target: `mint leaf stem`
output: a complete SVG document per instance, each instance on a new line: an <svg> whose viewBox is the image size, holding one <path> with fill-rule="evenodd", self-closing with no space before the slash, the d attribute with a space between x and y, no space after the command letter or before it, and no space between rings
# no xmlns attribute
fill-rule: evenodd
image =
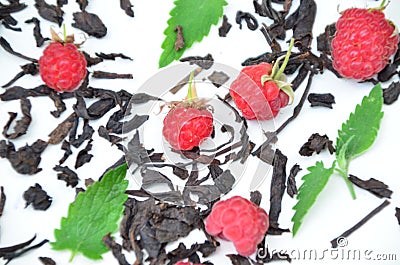
<svg viewBox="0 0 400 265"><path fill-rule="evenodd" d="M383 91L381 85L377 84L370 92L369 95L364 97L361 104L357 105L355 111L351 113L347 121L343 123L341 128L338 132L338 136L336 140L336 159L330 169L325 168L322 162L317 162L316 165L308 168L309 173L302 177L303 183L300 187L297 197L298 203L292 208L296 211L292 218L293 225L292 232L294 237L302 223L304 217L314 203L317 197L326 185L329 178L335 171L344 179L353 199L357 199L354 188L348 177L349 165L352 160L366 151L374 142L377 136L383 114L382 110L383 102Z"/></svg>
<svg viewBox="0 0 400 265"><path fill-rule="evenodd" d="M348 178L348 171L347 169L344 171L340 169L336 168L335 170L344 180L348 188L351 195L352 199L356 199L356 195L355 191L354 186L350 180Z"/></svg>

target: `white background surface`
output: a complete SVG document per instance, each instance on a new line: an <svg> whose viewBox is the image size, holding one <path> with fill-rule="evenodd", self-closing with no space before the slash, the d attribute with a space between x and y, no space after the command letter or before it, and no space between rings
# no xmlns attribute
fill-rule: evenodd
<svg viewBox="0 0 400 265"><path fill-rule="evenodd" d="M160 47L164 37L163 33L173 1L133 1L135 18L127 17L116 1L91 1L87 8L88 12L98 14L108 29L107 36L101 39L89 38L81 48L94 56L95 52L120 52L132 57L133 61L124 60L108 61L92 67L89 71L98 70L133 74L134 80L90 80L90 86L133 92L137 91L143 83L159 71L158 60L162 51ZM46 238L53 241L53 230L59 227L60 218L66 215L69 203L74 199L75 191L57 179L57 173L51 169L63 155L59 145L48 147L43 154L40 166L44 171L32 176L18 175L6 159L0 159L0 185L5 187L7 199L3 215L0 219L0 246L7 246L27 240L36 234L36 243ZM394 192L389 206L349 237L347 250L371 250L373 254L397 254L397 261L363 261L358 264L399 264L400 258L399 240L400 228L394 215L396 206L400 207L398 157L400 128L398 117L400 102L384 107L385 114L377 140L369 151L351 163L349 172L363 179L376 178L387 184ZM333 109L312 108L306 103L299 117L286 128L279 136L278 148L288 157L288 170L297 162L303 169L296 178L299 186L308 166L314 165L316 161L321 160L328 166L334 158L326 152L308 158L301 157L297 152L312 133L327 134L331 140L335 141L338 129L361 100L372 89L372 84L359 84L351 80L340 80L327 70L323 75L316 75L310 92L319 93L333 93L336 101ZM341 176L333 175L309 213L295 238L289 233L282 236L270 236L267 242L271 250L316 250L320 253L330 248L330 241L360 220L383 201L364 191L356 188L357 199L353 201ZM184 56L212 54L216 62L228 65L240 70L242 62L249 57L256 56L266 51L269 47L260 31L249 31L245 25L241 31L235 21L236 10L253 12L252 1L229 1L224 11L233 27L225 39L218 36L218 26L213 26L208 37L185 52ZM60 122L71 113L73 100L66 100L68 109L57 119L50 115L49 111L54 109L53 103L47 98L31 98L33 122L27 134L13 141L17 148L32 143L39 137L44 138ZM22 32L13 32L0 26L0 34L10 43L14 50L38 59L43 48L36 48L32 33L33 25L23 23L34 16L39 18L33 2L27 0L28 8L13 15L19 22ZM120 157L121 153L94 132L93 152L94 156L91 162L76 170L81 179L80 187L86 177L96 179ZM323 31L325 26L337 20L338 16L337 7L341 10L351 6L362 7L379 5L376 1L319 1L314 31L315 37ZM38 182L54 200L48 211L36 211L31 207L25 208L25 202L22 197L23 192ZM53 251L48 244L43 247L13 261L9 264L41 264L37 257L42 256L52 257L58 264L67 264L70 253ZM20 70L19 66L28 63L0 49L0 84L6 83ZM292 207L297 201L285 195L282 202L283 207L279 222L282 228L291 228ZM216 264L231 264L224 254L235 253L231 243L221 241L222 246L208 259ZM8 121L8 111L19 112L19 101L9 102L0 102L0 129ZM80 34L79 30L71 27L72 13L80 10L74 0L63 8L65 22L70 33ZM79 254L71 264L118 264L110 253L106 253L102 261L91 261ZM296 92L295 104L282 110L274 122L278 125L290 116L305 86L305 82ZM388 17L400 26L400 1L392 1L385 12ZM41 84L40 76L25 76L15 84L25 87L34 87ZM263 195L262 206L269 210L269 177L260 188ZM339 260L333 260L329 256L321 261L293 261L292 264L337 264ZM229 195L250 196L246 185L238 185ZM55 25L40 18L43 35L50 36L48 28ZM196 241L203 241L196 231L185 240L187 246ZM108 114L103 120L90 123L95 130L109 118ZM64 164L72 168L78 149ZM272 23L269 19L256 16L259 22ZM357 264L356 262L338 259L344 264ZM292 12L300 2L293 0ZM175 248L176 244L167 245L167 251ZM311 45L316 54L316 38ZM128 255L128 262L134 262L134 256ZM131 188L135 188L135 183L131 180ZM287 39L291 37L288 32Z"/></svg>

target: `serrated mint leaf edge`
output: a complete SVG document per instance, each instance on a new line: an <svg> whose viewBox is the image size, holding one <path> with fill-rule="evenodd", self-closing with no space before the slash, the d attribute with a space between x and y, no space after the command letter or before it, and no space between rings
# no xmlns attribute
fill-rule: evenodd
<svg viewBox="0 0 400 265"><path fill-rule="evenodd" d="M210 27L196 38L192 40L190 39L185 39L185 32L187 27L181 23L174 23L175 17L174 17L177 12L177 4L181 1L194 1L192 0L174 0L174 6L169 13L170 17L167 21L167 28L162 32L165 36L161 46L163 50L160 56L159 61L159 68L165 67L175 60L179 59L183 55L184 51L192 46L196 42L201 42L204 37L208 36L211 29L212 25L217 25L223 15L223 8L228 4L225 0L221 0L221 5L216 7L221 10L216 10L219 15L215 17L213 21L211 22ZM185 29L183 33L185 41L185 44L183 48L177 51L174 48L176 36L174 29L178 25Z"/></svg>
<svg viewBox="0 0 400 265"><path fill-rule="evenodd" d="M297 197L298 201L292 208L295 212L291 220L293 223L292 231L293 237L296 235L301 225L304 218L314 204L318 196L322 191L328 182L331 175L333 175L336 164L336 161L334 161L331 167L327 169L322 161L318 161L315 165L307 168L307 170L310 172L302 177L303 183L299 188ZM313 175L315 175L317 171L321 171L321 175L317 177L321 177L318 181L313 183L318 183L319 190L318 190L313 193L304 194L304 190L310 183L308 178ZM305 209L299 209L299 207L303 207L306 201ZM307 198L307 200L303 199ZM309 196L308 197L303 196Z"/></svg>
<svg viewBox="0 0 400 265"><path fill-rule="evenodd" d="M382 110L383 104L383 91L380 83L379 83L373 87L368 96L363 97L361 104L357 104L355 111L350 114L348 119L342 124L341 128L338 132L338 136L336 140L336 152L338 161L340 167L345 164L349 165L349 161L359 156L368 150L372 146L376 139L379 131L382 118L384 114ZM363 108L367 108L373 106L374 108L370 113L377 115L370 119L375 122L374 126L371 130L372 135L370 139L365 143L363 148L355 152L351 149L349 147L353 141L357 140L357 136L348 134L347 131L351 130L350 125L360 114L359 113L364 111ZM346 143L343 138L348 138ZM342 161L343 157L348 162ZM341 168L345 170L347 168Z"/></svg>
<svg viewBox="0 0 400 265"><path fill-rule="evenodd" d="M119 190L118 186L122 186L121 189L125 191L128 186L128 182L125 178L127 170L127 166L128 165L124 164L120 166L107 172L100 181L95 182L93 185L89 186L85 192L78 193L77 197L76 197L74 202L69 205L67 217L61 217L61 226L59 229L55 229L54 233L56 241L54 242L50 242L50 244L54 250L70 250L72 254L70 260L71 261L78 252L89 258L94 260L98 260L103 259L101 255L109 251L102 241L98 241L105 247L99 251L98 255L90 253L80 251L79 248L80 245L75 242L74 247L68 246L68 241L63 243L59 243L57 239L58 237L63 232L62 228L66 226L65 222L67 222L69 217L73 214L77 206L76 201L80 204L82 203L82 197L86 196L87 193L91 194L94 190L98 190L104 182L110 182L114 179L115 184L111 185L106 183L105 185L111 186L109 196L113 189ZM110 224L113 223L114 228L108 229L113 231L107 231L104 235L109 232L110 233L117 231L118 227L118 221L121 217L123 213L123 203L121 203L121 206L117 208L119 212L115 211L115 219L110 221ZM124 193L117 192L115 197L114 195L112 200L119 200L124 201L129 197ZM95 195L99 192L96 191ZM69 235L67 232L67 236Z"/></svg>

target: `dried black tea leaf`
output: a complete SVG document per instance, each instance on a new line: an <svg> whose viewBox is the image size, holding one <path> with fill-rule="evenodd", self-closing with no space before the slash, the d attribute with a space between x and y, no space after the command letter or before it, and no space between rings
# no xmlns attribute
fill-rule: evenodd
<svg viewBox="0 0 400 265"><path fill-rule="evenodd" d="M85 148L80 151L79 152L76 159L75 168L76 169L82 166L87 163L92 159L93 155L88 152L91 151L92 147L92 139L90 139L85 147Z"/></svg>
<svg viewBox="0 0 400 265"><path fill-rule="evenodd" d="M285 74L290 75L296 72L298 68L303 65L307 65L309 71L310 69L310 65L315 65L318 69L322 69L322 64L321 59L313 54L309 51L308 52L300 53L292 52L287 65L284 71ZM242 64L242 66L255 65L264 62L270 63L274 62L281 56L285 55L287 51L282 51L280 52L267 52L260 55L256 57L252 57L245 60Z"/></svg>
<svg viewBox="0 0 400 265"><path fill-rule="evenodd" d="M32 175L42 170L38 166L41 160L41 155L47 146L47 143L39 139L31 145L26 144L25 146L21 147L17 150L15 150L15 145L11 142L7 142L4 140L0 140L0 157L8 159L12 166L18 173Z"/></svg>
<svg viewBox="0 0 400 265"><path fill-rule="evenodd" d="M124 124L124 122L120 122L127 116L127 111L122 108L123 109L119 109L110 116L105 127L110 133L122 134L122 128Z"/></svg>
<svg viewBox="0 0 400 265"><path fill-rule="evenodd" d="M4 255L10 254L24 248L24 247L28 246L36 239L36 235L30 239L25 242L20 243L12 246L5 247L1 247L0 250L0 257L4 258L6 256Z"/></svg>
<svg viewBox="0 0 400 265"><path fill-rule="evenodd" d="M169 260L169 263L167 264L174 264L179 261L182 260L189 258L192 255L196 253L196 250L194 245L193 244L191 248L186 248L185 244L181 242L176 249L173 250L168 253L167 256Z"/></svg>
<svg viewBox="0 0 400 265"><path fill-rule="evenodd" d="M262 198L262 194L258 191L252 191L250 194L250 201L259 206L260 206Z"/></svg>
<svg viewBox="0 0 400 265"><path fill-rule="evenodd" d="M184 48L185 43L183 33L182 27L180 25L176 25L178 26L175 26L174 30L176 33L176 39L174 45L175 50L177 51L183 48Z"/></svg>
<svg viewBox="0 0 400 265"><path fill-rule="evenodd" d="M215 179L219 177L223 172L224 171L219 165L215 164L209 164L208 167L210 174L213 180L214 179Z"/></svg>
<svg viewBox="0 0 400 265"><path fill-rule="evenodd" d="M56 265L56 262L52 259L48 257L39 257L39 259L43 265Z"/></svg>
<svg viewBox="0 0 400 265"><path fill-rule="evenodd" d="M89 140L91 139L94 132L94 128L89 125L89 121L86 119L84 119L84 125L83 123L82 133L76 137L76 127L71 128L73 129L70 131L69 140L70 144L76 148L80 147L84 141ZM77 127L78 121L78 120L76 120L76 125Z"/></svg>
<svg viewBox="0 0 400 265"><path fill-rule="evenodd" d="M226 37L232 26L233 25L228 22L228 19L226 15L223 15L222 25L220 26L218 30L220 38L221 37Z"/></svg>
<svg viewBox="0 0 400 265"><path fill-rule="evenodd" d="M157 171L147 169L142 171L141 170L142 180L142 188L145 189L149 189L154 186L152 185L162 184L166 184L170 190L174 190L174 186L171 180L165 175Z"/></svg>
<svg viewBox="0 0 400 265"><path fill-rule="evenodd" d="M379 198L391 198L392 193L393 193L386 184L380 181L373 178L371 178L368 180L363 180L355 176L350 174L348 178L352 183L361 188L368 191L373 194Z"/></svg>
<svg viewBox="0 0 400 265"><path fill-rule="evenodd" d="M28 89L18 86L11 87L6 90L3 94L0 94L0 99L3 101L10 101L19 99L23 97L36 97L47 96L51 93L51 89L44 85L40 85L40 86L34 88Z"/></svg>
<svg viewBox="0 0 400 265"><path fill-rule="evenodd" d="M181 237L186 237L192 230L201 228L202 220L199 210L189 206L184 207L163 203L158 203L152 198L143 201L139 201L130 197L125 204L124 215L120 228L120 232L123 239L123 248L134 251L137 259L134 264L143 264L144 249L149 255L148 262L166 258L164 247L166 243L175 241ZM153 264L166 264L164 262Z"/></svg>
<svg viewBox="0 0 400 265"><path fill-rule="evenodd" d="M81 11L85 11L87 6L88 6L88 0L76 0L76 1L79 5L79 7Z"/></svg>
<svg viewBox="0 0 400 265"><path fill-rule="evenodd" d="M193 163L192 168L187 181L186 180L185 186L189 186L196 185L198 180L199 174L197 163Z"/></svg>
<svg viewBox="0 0 400 265"><path fill-rule="evenodd" d="M373 210L361 220L356 224L352 227L343 233L339 236L330 241L332 248L337 248L338 246L338 239L341 238L348 238L348 236L349 236L359 228L363 226L366 223L373 217L390 204L390 201L386 200Z"/></svg>
<svg viewBox="0 0 400 265"><path fill-rule="evenodd" d="M268 132L266 133L267 139L257 150L253 152L253 155L255 155L262 161L268 164L272 165L273 163L274 158L275 154L275 150L272 148L272 144L277 142L277 138L276 135L270 132Z"/></svg>
<svg viewBox="0 0 400 265"><path fill-rule="evenodd" d="M177 176L181 179L184 180L188 178L189 177L189 173L187 169L180 165L177 165L173 167L173 174Z"/></svg>
<svg viewBox="0 0 400 265"><path fill-rule="evenodd" d="M323 150L327 148L329 150L330 154L334 154L332 153L336 151L331 140L330 141L327 135L325 135L321 136L320 134L316 133L315 133L310 136L308 140L300 149L299 153L303 156L311 156L315 152L318 154Z"/></svg>
<svg viewBox="0 0 400 265"><path fill-rule="evenodd" d="M84 99L81 95L78 94L76 95L77 103L73 105L73 109L79 118L80 117L89 120L95 120L99 118L106 113L115 106L115 101L111 99L101 99L91 105L91 109L90 111L88 107L87 109L86 103ZM95 113L90 113L92 112L97 112Z"/></svg>
<svg viewBox="0 0 400 265"><path fill-rule="evenodd" d="M89 67L100 63L103 62L103 58L99 57L92 57L87 53L84 51L82 51L83 56L84 55L87 62L87 66Z"/></svg>
<svg viewBox="0 0 400 265"><path fill-rule="evenodd" d="M63 141L65 137L69 134L75 123L76 123L77 117L76 113L73 113L70 115L53 130L49 135L49 139L47 142L50 144L58 144L62 141Z"/></svg>
<svg viewBox="0 0 400 265"><path fill-rule="evenodd" d="M31 58L13 50L9 43L2 37L0 37L0 45L3 49L11 54L23 59L36 63L37 63L37 59L35 59Z"/></svg>
<svg viewBox="0 0 400 265"><path fill-rule="evenodd" d="M168 204L168 205L159 204L158 207L160 207L159 220L155 219L154 227L156 230L156 237L160 243L168 242L172 242L178 239L178 238L187 236L192 230L199 227L201 220L199 214L199 210L194 207L187 206L183 207ZM156 219L156 216L152 217Z"/></svg>
<svg viewBox="0 0 400 265"><path fill-rule="evenodd" d="M36 45L37 47L41 47L44 43L46 41L51 40L48 38L44 38L41 33L40 25L40 21L36 18L34 17L30 19L25 21L25 23L33 23L34 25L33 33L36 41Z"/></svg>
<svg viewBox="0 0 400 265"><path fill-rule="evenodd" d="M0 186L0 217L2 216L6 200L6 196L4 192L4 187L2 186Z"/></svg>
<svg viewBox="0 0 400 265"><path fill-rule="evenodd" d="M185 57L180 59L181 62L189 62L191 66L193 64L194 64L202 68L207 70L211 68L214 62L214 60L211 54L207 54L207 55L203 57L201 56L193 56ZM189 80L188 77L186 81L185 79L178 83L183 83L187 84ZM196 69L194 73L194 76L196 76L201 70Z"/></svg>
<svg viewBox="0 0 400 265"><path fill-rule="evenodd" d="M20 32L22 31L22 29L14 26L18 24L18 22L15 18L11 16L8 16L4 18L2 22L2 25L4 25L4 27L13 31Z"/></svg>
<svg viewBox="0 0 400 265"><path fill-rule="evenodd" d="M156 101L163 100L159 98L145 93L138 93L131 96L130 101L132 104L141 104L146 103L150 101Z"/></svg>
<svg viewBox="0 0 400 265"><path fill-rule="evenodd" d="M305 52L310 50L312 40L313 36L312 32L317 10L316 3L312 0L301 0L299 6L286 20L285 29L293 29L293 37L295 40L295 46L298 47L301 52Z"/></svg>
<svg viewBox="0 0 400 265"><path fill-rule="evenodd" d="M145 149L140 141L139 133L137 130L134 136L128 143L127 149L125 150L126 160L129 166L135 164L139 166L147 162L150 162L149 156L147 150Z"/></svg>
<svg viewBox="0 0 400 265"><path fill-rule="evenodd" d="M310 93L307 99L311 103L311 107L321 106L322 107L326 107L332 109L332 104L335 104L335 100L334 96L330 93L323 93L319 94L315 93Z"/></svg>
<svg viewBox="0 0 400 265"><path fill-rule="evenodd" d="M235 122L239 123L244 122L242 123L246 123L246 121L240 114L238 110L234 107L225 99L224 99L217 95L217 98L221 101L229 108L230 108L235 115Z"/></svg>
<svg viewBox="0 0 400 265"><path fill-rule="evenodd" d="M190 262L199 264L200 260L196 252L200 252L203 256L203 257L207 257L213 253L215 252L216 248L213 243L209 241L205 241L205 242L200 244L196 243L192 244L190 248L187 248L183 243L179 243L178 247L175 249L167 253L168 260L169 260L168 264L174 264L182 260L188 259L189 261ZM211 263L206 263L204 262L200 264L209 264Z"/></svg>
<svg viewBox="0 0 400 265"><path fill-rule="evenodd" d="M112 109L116 106L116 100L115 98L111 98L105 97L106 98L101 98L97 101L90 105L87 109L87 113L83 114L88 116L82 117L86 119L93 120L98 119L102 117L106 114Z"/></svg>
<svg viewBox="0 0 400 265"><path fill-rule="evenodd" d="M57 165L52 169L60 173L57 173L57 177L58 179L66 182L66 186L76 187L78 184L79 183L79 179L77 173L72 170L67 166L61 166Z"/></svg>
<svg viewBox="0 0 400 265"><path fill-rule="evenodd" d="M132 9L133 5L131 4L130 0L120 0L120 5L121 9L123 9L128 16L133 17L134 17L134 11Z"/></svg>
<svg viewBox="0 0 400 265"><path fill-rule="evenodd" d="M28 246L36 239L36 235L27 241L12 246L4 247L0 248L0 258L7 261L5 264L7 264L12 260L19 257L28 252L32 250L36 249L40 247L48 242L48 240L43 240L37 244L29 247L26 246Z"/></svg>
<svg viewBox="0 0 400 265"><path fill-rule="evenodd" d="M152 153L149 157L151 162L154 163L158 162L161 163L165 162L165 160L164 153Z"/></svg>
<svg viewBox="0 0 400 265"><path fill-rule="evenodd" d="M158 241L156 237L156 230L152 229L148 223L146 224L147 223L143 224L139 232L139 235L141 239L141 241L144 246L144 248L148 253L151 258L157 258L160 252L162 247L161 242ZM170 229L175 229L175 227L173 228Z"/></svg>
<svg viewBox="0 0 400 265"><path fill-rule="evenodd" d="M383 82L389 81L392 77L399 73L397 70L398 66L398 64L397 64L390 63L386 65L385 68L380 71L377 76L378 81Z"/></svg>
<svg viewBox="0 0 400 265"><path fill-rule="evenodd" d="M207 77L213 84L215 86L218 88L219 87L225 83L229 80L229 76L225 73L222 71L213 71L213 73L209 76Z"/></svg>
<svg viewBox="0 0 400 265"><path fill-rule="evenodd" d="M35 7L38 11L40 16L45 19L58 24L60 27L63 21L63 15L64 13L60 7L61 6L52 5L43 0L35 0Z"/></svg>
<svg viewBox="0 0 400 265"><path fill-rule="evenodd" d="M66 106L60 94L54 91L55 92L50 92L49 97L51 99L52 99L56 108L57 109L50 112L54 117L59 118L62 113L66 110Z"/></svg>
<svg viewBox="0 0 400 265"><path fill-rule="evenodd" d="M233 186L235 182L235 179L230 170L225 170L224 172L220 174L217 178L214 179L215 185L217 187L221 194L226 194L230 191L231 191Z"/></svg>
<svg viewBox="0 0 400 265"><path fill-rule="evenodd" d="M5 253L2 258L8 261L5 263L5 265L9 263L12 260L19 257L28 252L35 249L39 248L45 244L49 242L50 241L46 239L44 240L43 240L37 244L26 248L16 252L10 253ZM0 251L1 253L1 248Z"/></svg>
<svg viewBox="0 0 400 265"><path fill-rule="evenodd" d="M107 33L107 28L96 14L89 13L85 11L81 11L83 12L79 12L73 13L73 17L75 22L71 25L76 28L80 29L88 34L88 35L93 36L97 38L101 38L105 36Z"/></svg>
<svg viewBox="0 0 400 265"><path fill-rule="evenodd" d="M394 103L399 98L400 92L400 82L392 82L387 89L384 89L383 92L384 103L388 105L390 105Z"/></svg>
<svg viewBox="0 0 400 265"><path fill-rule="evenodd" d="M21 72L17 73L15 77L10 80L9 82L2 86L3 88L8 87L11 85L23 76L28 74L33 76L37 74L39 72L38 65L39 64L33 63L29 63L21 66L22 70Z"/></svg>
<svg viewBox="0 0 400 265"><path fill-rule="evenodd" d="M242 20L244 20L246 22L247 26L250 30L256 30L258 27L258 22L256 18L251 14L247 12L237 11L236 16L236 23L239 24L239 28L242 29Z"/></svg>
<svg viewBox="0 0 400 265"><path fill-rule="evenodd" d="M92 178L88 178L86 179L85 180L85 186L88 187L94 184L95 182Z"/></svg>
<svg viewBox="0 0 400 265"><path fill-rule="evenodd" d="M57 6L60 6L61 7L68 4L68 0L57 0Z"/></svg>
<svg viewBox="0 0 400 265"><path fill-rule="evenodd" d="M385 66L385 68L378 73L377 77L378 81L383 82L389 81L391 78L397 74L399 74L399 71L397 70L400 65L400 51L399 46L394 56L393 61Z"/></svg>
<svg viewBox="0 0 400 265"><path fill-rule="evenodd" d="M1 3L0 8L0 22L7 28L12 25L14 26L18 23L17 22L11 15L13 13L18 12L26 8L28 6L24 3L20 3L20 1L19 1L13 0L15 1L8 1L8 4Z"/></svg>
<svg viewBox="0 0 400 265"><path fill-rule="evenodd" d="M303 65L302 65L299 70L296 76L292 81L292 87L293 91L296 91L299 86L301 85L308 75L309 71L309 67L310 67L308 63L307 63Z"/></svg>
<svg viewBox="0 0 400 265"><path fill-rule="evenodd" d="M29 206L31 203L35 210L47 210L50 206L52 202L52 197L48 196L46 191L44 191L40 185L36 183L35 186L31 186L29 189L24 192L23 197L24 198L26 202L26 206L25 207Z"/></svg>
<svg viewBox="0 0 400 265"><path fill-rule="evenodd" d="M130 265L129 261L128 263L125 256L122 252L122 247L120 244L116 243L114 239L111 236L109 232L108 234L104 236L102 240L106 246L107 248L111 250L113 255L117 260L119 264L120 265Z"/></svg>
<svg viewBox="0 0 400 265"><path fill-rule="evenodd" d="M279 228L278 220L281 210L281 206L282 198L284 194L286 187L286 168L287 158L278 148L275 152L275 155L273 163L273 170L271 182L270 195L270 207L269 216L270 228Z"/></svg>
<svg viewBox="0 0 400 265"><path fill-rule="evenodd" d="M400 208L396 207L395 210L395 217L397 218L399 226L400 224Z"/></svg>
<svg viewBox="0 0 400 265"><path fill-rule="evenodd" d="M255 11L257 14L263 17L267 17L271 19L276 22L281 20L282 15L272 7L271 2L270 0L262 0L261 4L256 0L254 0L253 3Z"/></svg>
<svg viewBox="0 0 400 265"><path fill-rule="evenodd" d="M186 186L183 193L187 195L192 193L198 196L198 202L204 205L218 198L222 195L228 193L232 188L235 182L235 179L230 170L224 170L219 176L214 179L214 185L202 185Z"/></svg>
<svg viewBox="0 0 400 265"><path fill-rule="evenodd" d="M95 53L96 55L102 59L107 60L115 60L116 58L120 58L130 60L132 61L133 60L132 58L125 55L121 53L112 53L106 54L101 52L99 53Z"/></svg>
<svg viewBox="0 0 400 265"><path fill-rule="evenodd" d="M292 198L298 193L298 188L297 190L296 182L295 178L299 171L302 170L298 164L296 164L291 168L290 173L287 182L287 191L288 195Z"/></svg>
<svg viewBox="0 0 400 265"><path fill-rule="evenodd" d="M94 78L101 79L133 79L133 78L132 74L121 74L108 72L102 71L95 71L92 73L92 77Z"/></svg>
<svg viewBox="0 0 400 265"><path fill-rule="evenodd" d="M180 206L183 199L181 192L177 190L178 191L168 191L164 192L150 193L149 191L149 195L154 198L161 202L170 202L174 203Z"/></svg>
<svg viewBox="0 0 400 265"><path fill-rule="evenodd" d="M324 33L323 33L318 36L317 37L317 50L329 55L331 54L331 43L335 35L336 31L336 23L333 23L326 26L325 29Z"/></svg>
<svg viewBox="0 0 400 265"><path fill-rule="evenodd" d="M251 264L248 258L237 254L227 254L229 255L225 255L231 260L232 264L233 265L251 265Z"/></svg>
<svg viewBox="0 0 400 265"><path fill-rule="evenodd" d="M16 119L17 115L18 114L9 112L10 116L10 118L6 124L3 129L3 134L6 138L11 139L15 139L23 135L27 132L29 126L32 120L31 113L30 114L31 108L31 103L29 99L25 98L21 98L20 101L21 111L23 116L18 121L17 120L12 133L8 134L8 131L10 127L12 122Z"/></svg>
<svg viewBox="0 0 400 265"><path fill-rule="evenodd" d="M113 145L122 141L123 141L123 138L116 135L110 133L110 131L106 129L107 128L102 125L100 127L99 125L98 132L99 136L105 139L111 143Z"/></svg>
<svg viewBox="0 0 400 265"><path fill-rule="evenodd" d="M214 240L215 241L211 241L207 240L205 242L199 245L199 249L198 250L202 255L203 257L207 257L209 256L215 252L217 247L220 244ZM206 264L210 264L212 265L212 263L203 263Z"/></svg>
<svg viewBox="0 0 400 265"><path fill-rule="evenodd" d="M241 161L242 165L250 154L253 148L254 148L254 144L249 140L249 136L247 133L247 123L245 122L243 122L240 131L240 142L241 148L238 152L236 156L236 157L233 158L233 161L236 161L240 159L240 163Z"/></svg>
<svg viewBox="0 0 400 265"><path fill-rule="evenodd" d="M261 29L260 29L268 43L271 48L272 52L281 52L281 47L277 40L278 35L281 35L279 34L273 33L270 27L266 26L265 22L264 24L263 22L262 25ZM283 30L283 27L282 28Z"/></svg>

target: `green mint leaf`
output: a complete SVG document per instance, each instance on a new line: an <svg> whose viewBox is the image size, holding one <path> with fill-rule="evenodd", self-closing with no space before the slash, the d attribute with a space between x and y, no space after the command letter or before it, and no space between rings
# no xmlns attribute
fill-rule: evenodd
<svg viewBox="0 0 400 265"><path fill-rule="evenodd" d="M348 120L343 124L341 130L338 131L338 136L336 140L336 155L339 167L347 174L349 161L360 155L364 152L372 145L376 138L383 115L382 109L383 103L382 89L380 84L377 84L371 91L369 95L363 98L361 105L357 105L354 113L351 113Z"/></svg>
<svg viewBox="0 0 400 265"><path fill-rule="evenodd" d="M175 6L170 12L170 18L168 21L168 27L164 30L164 34L166 37L162 45L163 52L160 57L159 62L159 67L161 68L180 58L185 50L193 45L194 42L200 42L204 36L207 36L212 25L216 25L223 14L223 6L227 5L226 0L204 0L200 1L196 0L177 0L174 2ZM184 47L178 50L175 50L176 33L175 29L177 25L182 28L184 41Z"/></svg>
<svg viewBox="0 0 400 265"><path fill-rule="evenodd" d="M308 168L309 173L302 177L303 182L299 189L297 197L298 203L292 208L296 211L292 218L293 226L292 231L294 237L302 223L304 217L316 200L317 197L323 189L327 183L330 176L334 173L335 161L332 166L332 167L328 169L324 167L324 165L322 161L316 163L316 165Z"/></svg>
<svg viewBox="0 0 400 265"><path fill-rule="evenodd" d="M123 204L127 198L125 192L129 182L125 179L127 168L126 163L106 173L101 180L88 187L86 191L78 194L74 202L70 204L68 211L68 216L61 219L61 228L54 231L56 241L51 243L54 250L69 250L72 252L71 261L78 252L91 259L97 260L102 258L102 254L108 251L102 240L107 233L112 233L116 231L118 227L118 222L122 215L123 211Z"/></svg>

